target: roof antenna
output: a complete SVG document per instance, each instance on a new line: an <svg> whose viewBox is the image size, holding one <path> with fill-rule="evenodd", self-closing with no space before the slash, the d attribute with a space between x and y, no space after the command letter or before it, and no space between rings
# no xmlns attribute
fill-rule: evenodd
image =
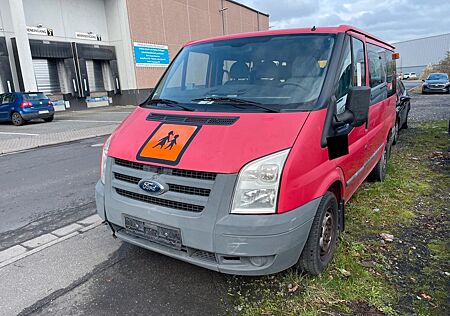
<svg viewBox="0 0 450 316"><path fill-rule="evenodd" d="M312 31L316 31L316 26L313 26L311 30Z"/></svg>

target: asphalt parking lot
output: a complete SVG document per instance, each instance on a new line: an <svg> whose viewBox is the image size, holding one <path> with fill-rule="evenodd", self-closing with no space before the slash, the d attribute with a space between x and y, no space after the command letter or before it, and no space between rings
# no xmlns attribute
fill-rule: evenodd
<svg viewBox="0 0 450 316"><path fill-rule="evenodd" d="M228 305L228 276L204 269L124 243L112 237L108 227L97 223L93 226L82 220L95 214L94 186L99 176L99 159L104 136L80 140L0 156L0 169L9 170L0 188L0 199L7 202L0 205L0 216L5 219L0 228L0 315L213 315L233 314L235 310ZM131 109L111 108L82 112L60 113L52 123L32 123L18 129L39 135L37 137L53 135L70 128L80 130L107 126L112 129L128 114ZM420 122L450 118L450 95L423 95L412 94L410 120L412 126ZM22 251L21 258L2 266L2 252L13 247ZM28 243L44 235L54 239L48 244L34 248ZM17 131L18 127L0 123L0 131ZM25 135L12 136L16 139L26 138Z"/></svg>
<svg viewBox="0 0 450 316"><path fill-rule="evenodd" d="M411 93L411 110L409 116L409 121L414 122L422 122L438 120L446 120L450 119L450 94L429 94L425 95L413 93Z"/></svg>

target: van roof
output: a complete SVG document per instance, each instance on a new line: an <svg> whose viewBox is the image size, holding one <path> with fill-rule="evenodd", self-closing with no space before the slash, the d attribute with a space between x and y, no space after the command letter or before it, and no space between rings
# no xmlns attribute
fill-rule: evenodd
<svg viewBox="0 0 450 316"><path fill-rule="evenodd" d="M297 34L308 33L342 33L350 31L361 34L374 41L386 45L392 49L396 48L388 43L370 34L350 25L341 25L336 27L316 27L314 31L310 28L302 28L286 29L263 31L242 33L232 34L228 35L220 36L197 40L187 42L184 46L215 41L249 37L263 36L276 35Z"/></svg>

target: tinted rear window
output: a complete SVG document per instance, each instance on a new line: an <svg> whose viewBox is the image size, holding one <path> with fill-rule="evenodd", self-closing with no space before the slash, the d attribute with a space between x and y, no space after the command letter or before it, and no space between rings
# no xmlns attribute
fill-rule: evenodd
<svg viewBox="0 0 450 316"><path fill-rule="evenodd" d="M44 93L40 92L36 93L27 93L23 94L23 96L24 100L29 101L47 100L48 98Z"/></svg>

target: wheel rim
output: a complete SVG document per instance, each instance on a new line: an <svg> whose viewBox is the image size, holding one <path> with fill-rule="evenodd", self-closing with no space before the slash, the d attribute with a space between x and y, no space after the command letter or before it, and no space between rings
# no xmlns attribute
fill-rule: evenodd
<svg viewBox="0 0 450 316"><path fill-rule="evenodd" d="M21 119L18 113L13 113L12 118L13 123L18 124L20 123Z"/></svg>
<svg viewBox="0 0 450 316"><path fill-rule="evenodd" d="M327 256L330 253L335 235L335 222L333 216L333 211L330 207L326 212L323 219L321 229L321 235L319 240L320 250L320 257L323 258Z"/></svg>

